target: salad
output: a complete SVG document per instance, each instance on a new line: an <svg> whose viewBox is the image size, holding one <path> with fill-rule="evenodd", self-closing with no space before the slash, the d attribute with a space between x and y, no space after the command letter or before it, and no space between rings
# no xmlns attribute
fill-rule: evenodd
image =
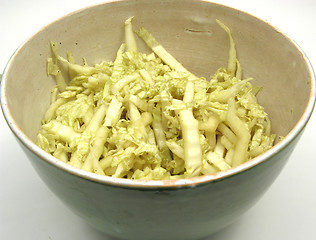
<svg viewBox="0 0 316 240"><path fill-rule="evenodd" d="M242 69L237 57L234 41L229 28L217 19L218 25L227 33L230 43L228 65L219 69L208 79L194 75L164 49L151 33L142 27L136 33L148 46L152 51L149 55L138 51L131 17L125 21L125 42L121 45L113 62L103 61L92 66L84 59L83 64L76 63L70 51L65 58L58 54L57 43L51 42L53 57L47 59L47 73L55 78L56 84L51 93L51 103L42 120L42 124L37 139L37 145L58 159L80 169L97 174L120 178L155 180L187 178L219 172L239 165L261 154L273 146L275 134L271 134L271 125L267 114L255 97L262 88L252 85L252 78L243 78ZM65 65L70 80L67 84L61 71L61 65Z"/></svg>

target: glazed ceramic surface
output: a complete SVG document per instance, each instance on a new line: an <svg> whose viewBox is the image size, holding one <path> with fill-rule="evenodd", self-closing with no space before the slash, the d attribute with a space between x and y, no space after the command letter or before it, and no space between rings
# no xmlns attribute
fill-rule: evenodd
<svg viewBox="0 0 316 240"><path fill-rule="evenodd" d="M279 154L259 165L243 172L223 179L219 179L211 182L183 187L136 187L114 186L110 184L99 183L82 178L59 169L44 161L33 153L28 148L24 149L36 170L47 185L69 208L84 219L92 226L110 235L124 239L160 240L164 239L177 240L192 240L207 236L223 228L231 223L254 204L268 188L280 172L295 144L294 141Z"/></svg>
<svg viewBox="0 0 316 240"><path fill-rule="evenodd" d="M71 209L94 227L110 235L125 239L196 239L206 236L223 228L232 222L253 205L268 188L280 172L298 140L312 112L315 100L315 79L308 61L295 43L281 32L265 22L247 14L227 7L202 1L140 1L115 1L85 9L66 16L45 27L23 44L12 57L4 72L1 91L1 102L4 114L9 125L32 164L47 186ZM238 57L244 70L244 77L254 77L253 83L263 86L263 90L258 96L260 103L264 106L270 117L274 133L286 137L268 152L236 168L218 174L177 181L134 181L99 176L76 169L55 159L40 149L34 144L41 119L49 104L49 93L54 84L54 80L46 76L46 60L51 54L48 41L53 40L59 42L59 54L64 55L70 49L76 58L85 57L90 64L97 63L103 59L113 60L117 50L124 39L123 23L129 16L134 16L133 24L135 29L143 25L156 37L158 41L188 69L198 76L208 76L213 74L218 68L227 64L229 45L227 34L216 24L215 19L221 20L231 29L236 45ZM148 48L139 40L140 51L148 52Z"/></svg>

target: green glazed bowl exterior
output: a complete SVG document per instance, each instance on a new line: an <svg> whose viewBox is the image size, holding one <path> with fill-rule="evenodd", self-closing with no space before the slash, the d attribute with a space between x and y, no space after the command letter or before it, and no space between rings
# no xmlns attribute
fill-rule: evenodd
<svg viewBox="0 0 316 240"><path fill-rule="evenodd" d="M156 0L150 1L114 1L90 7L68 15L44 27L19 47L10 60L4 72L1 87L1 105L6 121L35 169L46 184L71 210L84 219L92 226L107 234L123 239L159 240L164 239L180 240L202 238L222 229L234 221L258 201L273 182L281 171L299 139L312 113L315 102L315 77L307 57L292 39L268 23L246 13L227 7L205 1L189 0L179 1ZM214 19L219 19L230 27L236 44L238 57L244 70L245 77L254 77L254 83L263 86L263 91L258 95L259 101L265 108L272 122L272 131L285 137L271 149L258 157L232 169L211 175L179 180L148 181L121 179L101 176L79 170L56 159L35 145L35 141L42 117L49 104L49 94L55 82L46 76L46 60L50 55L49 40L60 41L59 51L62 56L70 49L75 56L86 58L89 63L96 63L103 59L113 60L119 46L124 40L123 22L130 16L134 16L133 22L135 29L143 26L153 33L166 49L195 74L201 76L208 76L227 63L229 44L226 34L217 25ZM145 45L139 42L140 51L148 51Z"/></svg>
<svg viewBox="0 0 316 240"><path fill-rule="evenodd" d="M298 136L295 141L291 142L285 149L264 162L237 174L212 181L180 187L131 187L95 182L67 172L60 168L46 162L23 145L22 146L36 171L47 185L72 211L85 220L93 227L119 239L130 239L159 240L163 239L182 240L200 239L218 231L229 225L248 209L255 204L273 182L285 164L298 139Z"/></svg>

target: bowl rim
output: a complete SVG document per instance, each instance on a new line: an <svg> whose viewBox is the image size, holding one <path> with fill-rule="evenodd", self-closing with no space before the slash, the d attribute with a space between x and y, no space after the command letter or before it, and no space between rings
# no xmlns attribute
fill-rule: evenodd
<svg viewBox="0 0 316 240"><path fill-rule="evenodd" d="M19 53L19 52L30 40L47 27L63 19L84 11L91 8L117 2L127 2L124 0L112 0L107 2L90 5L69 13L42 27L23 42L14 52L6 65L2 76L0 98L3 114L9 127L18 140L29 150L42 160L55 167L70 174L83 178L87 180L103 184L126 188L139 188L144 189L161 188L176 189L184 187L192 187L203 184L222 180L244 172L264 162L277 154L298 137L305 127L311 117L315 104L315 88L316 83L315 76L312 66L307 56L298 44L290 37L278 28L269 22L242 10L222 4L201 0L203 2L227 8L256 19L268 25L288 40L297 50L302 56L308 70L310 83L310 95L304 112L299 120L292 129L281 141L274 145L271 149L260 155L240 165L227 170L208 175L182 179L162 180L135 180L120 178L115 178L108 176L102 176L76 168L57 159L40 148L27 136L21 130L11 114L6 96L6 81L9 70L14 59Z"/></svg>

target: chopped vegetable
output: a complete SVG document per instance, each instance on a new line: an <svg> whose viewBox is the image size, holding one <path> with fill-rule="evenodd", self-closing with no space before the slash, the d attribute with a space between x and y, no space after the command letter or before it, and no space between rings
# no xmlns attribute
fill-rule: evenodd
<svg viewBox="0 0 316 240"><path fill-rule="evenodd" d="M37 142L40 147L60 160L76 167L96 174L122 178L153 180L175 179L192 177L224 171L241 164L261 154L271 148L276 135L271 133L271 124L262 106L257 103L256 95L261 88L251 84L251 78L243 79L241 65L238 60L234 42L229 28L217 20L218 24L228 35L230 42L228 66L218 69L209 81L194 75L172 56L164 48L145 28L140 28L137 34L153 52L148 54L139 53L133 30L132 17L125 20L125 41L117 51L116 59L112 62L103 61L91 67L84 59L83 65L77 64L71 52L67 52L67 59L58 54L57 44L51 42L53 57L47 60L47 73L56 78L56 85L51 94L51 104L43 118ZM63 64L68 67L69 84L67 84L59 67Z"/></svg>

